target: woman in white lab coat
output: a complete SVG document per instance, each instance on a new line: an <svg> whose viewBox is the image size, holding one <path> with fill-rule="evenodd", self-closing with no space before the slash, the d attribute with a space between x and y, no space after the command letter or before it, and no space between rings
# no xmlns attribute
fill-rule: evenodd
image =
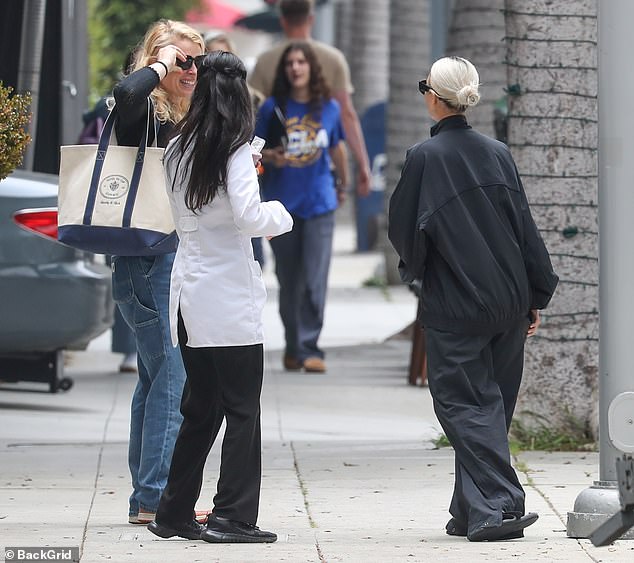
<svg viewBox="0 0 634 563"><path fill-rule="evenodd" d="M214 52L191 60L198 68L197 82L188 113L178 128L179 135L170 142L165 152L165 170L174 219L180 241L172 273L170 293L170 319L173 344L179 343L187 374L181 409L184 418L176 443L168 480L155 520L147 528L160 537L178 536L214 542L274 542L277 535L257 528L261 473L260 396L263 373L263 334L261 317L266 295L259 265L254 259L250 238L256 236L275 236L292 230L292 218L279 201L261 202L250 142L253 132L253 114L244 65L235 55L225 52ZM206 528L194 520L194 507L201 490L204 464L224 419L226 423L217 491Z"/></svg>

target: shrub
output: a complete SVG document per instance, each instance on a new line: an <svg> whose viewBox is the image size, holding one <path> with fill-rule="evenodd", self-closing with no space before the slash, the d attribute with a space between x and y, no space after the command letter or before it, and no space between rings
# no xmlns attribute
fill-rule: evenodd
<svg viewBox="0 0 634 563"><path fill-rule="evenodd" d="M31 97L29 93L12 95L13 87L5 86L0 80L0 181L9 175L15 168L21 164L26 147L31 139L30 135L26 132L25 127L30 121L31 117L30 109Z"/></svg>

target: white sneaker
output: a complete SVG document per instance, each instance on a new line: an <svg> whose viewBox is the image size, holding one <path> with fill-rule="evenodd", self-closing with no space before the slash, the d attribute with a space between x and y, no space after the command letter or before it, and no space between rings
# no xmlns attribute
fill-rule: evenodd
<svg viewBox="0 0 634 563"><path fill-rule="evenodd" d="M137 362L137 357L136 353L126 354L123 360L119 367L119 371L123 373L135 373L138 371Z"/></svg>

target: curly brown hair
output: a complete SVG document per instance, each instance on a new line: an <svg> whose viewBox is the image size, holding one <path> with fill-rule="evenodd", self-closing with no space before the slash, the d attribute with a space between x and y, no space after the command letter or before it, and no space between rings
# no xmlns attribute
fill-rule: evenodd
<svg viewBox="0 0 634 563"><path fill-rule="evenodd" d="M310 70L309 90L310 94L309 106L310 112L316 115L320 114L323 103L331 98L331 94L330 89L323 76L322 69L315 52L308 42L302 41L290 42L281 55L276 71L272 94L284 112L287 101L290 97L291 85L288 79L285 68L288 55L294 51L301 51L309 64Z"/></svg>

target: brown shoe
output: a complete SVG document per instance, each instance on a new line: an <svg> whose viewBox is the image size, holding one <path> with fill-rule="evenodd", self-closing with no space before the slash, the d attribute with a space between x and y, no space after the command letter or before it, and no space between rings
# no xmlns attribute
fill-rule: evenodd
<svg viewBox="0 0 634 563"><path fill-rule="evenodd" d="M303 366L306 372L321 373L326 372L326 365L323 359L318 357L309 357L304 360Z"/></svg>
<svg viewBox="0 0 634 563"><path fill-rule="evenodd" d="M302 369L303 365L301 361L294 357L285 355L283 358L283 365L285 370L290 371L298 371Z"/></svg>

